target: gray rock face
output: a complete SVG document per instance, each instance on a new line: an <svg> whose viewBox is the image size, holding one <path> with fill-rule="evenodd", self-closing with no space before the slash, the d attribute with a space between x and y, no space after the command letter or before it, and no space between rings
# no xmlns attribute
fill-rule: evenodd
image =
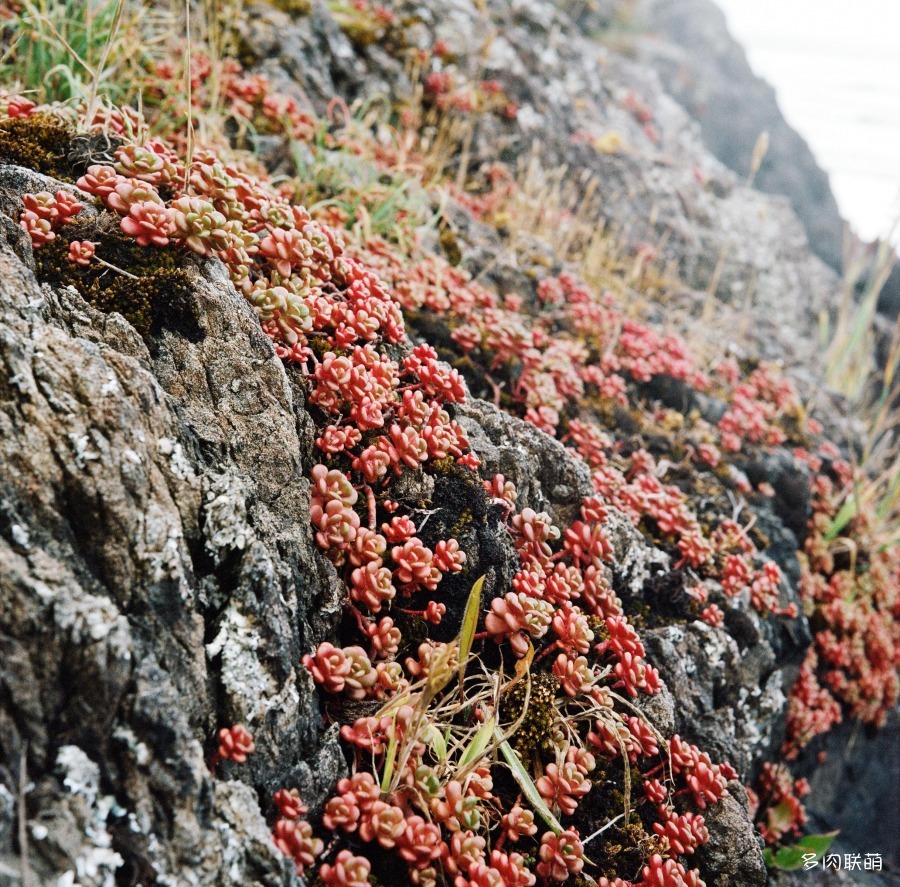
<svg viewBox="0 0 900 887"><path fill-rule="evenodd" d="M675 730L683 737L703 748L715 760L727 760L744 776L751 774L765 748L785 702L781 686L781 679L771 647L758 635L755 643L742 651L730 634L698 621L685 625L677 625L646 631L642 635L650 660L657 666L664 681L677 695L675 714Z"/></svg>
<svg viewBox="0 0 900 887"><path fill-rule="evenodd" d="M7 789L13 790L27 750L32 787L25 796L32 871L44 882L69 870L84 884L110 884L117 862L134 870L150 867L164 883L179 883L188 870L197 884L282 884L294 877L270 839L258 805L270 787L297 783L313 803L320 802L344 766L332 735L324 735L308 675L296 672L301 653L331 630L338 608L338 587L330 565L313 550L308 519L308 485L303 472L311 443L301 404L250 309L232 288L208 268L197 271L195 296L206 334L196 345L164 332L153 352L121 317L94 312L75 292L43 290L6 242L0 244L0 557L2 679L0 745ZM223 764L215 781L205 765L216 729L237 722L251 724L260 750L243 769ZM8 816L5 820L3 853L10 852Z"/></svg>
<svg viewBox="0 0 900 887"><path fill-rule="evenodd" d="M593 492L588 465L575 457L569 449L531 425L483 401L475 401L459 409L458 420L466 429L471 444L483 462L482 471L488 478L500 473L516 485L520 503L539 511L547 511L558 526L566 526L576 518L583 498Z"/></svg>
<svg viewBox="0 0 900 887"><path fill-rule="evenodd" d="M892 815L872 817L871 810L886 811L899 809L900 799L900 716L896 711L889 717L885 728L874 734L854 724L841 725L817 743L813 751L823 750L826 754L825 761L814 766L809 759L804 773L811 782L808 810L814 830L841 829L834 850L841 853L877 853L883 857L883 871L881 877L873 872L865 873L872 881L860 880L861 884L874 883L900 883L900 837Z"/></svg>
<svg viewBox="0 0 900 887"><path fill-rule="evenodd" d="M767 870L760 857L762 840L754 830L745 828L747 799L742 785L736 781L729 783L729 792L719 804L709 810L706 816L707 825L710 830L710 841L697 850L699 868L708 887L731 887L731 885L761 886L767 883Z"/></svg>

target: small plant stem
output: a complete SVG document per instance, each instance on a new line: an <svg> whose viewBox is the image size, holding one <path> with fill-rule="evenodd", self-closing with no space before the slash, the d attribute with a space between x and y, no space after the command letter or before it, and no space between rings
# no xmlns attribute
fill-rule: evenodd
<svg viewBox="0 0 900 887"><path fill-rule="evenodd" d="M370 485L366 484L364 488L367 500L368 510L368 517L369 529L374 531L376 527L377 517L377 505L375 495Z"/></svg>
<svg viewBox="0 0 900 887"><path fill-rule="evenodd" d="M493 391L493 402L495 406L499 407L500 405L502 384L498 384L491 376L486 373L485 372L484 377Z"/></svg>
<svg viewBox="0 0 900 887"><path fill-rule="evenodd" d="M116 272L134 280L139 280L139 277L112 264L107 262L95 254L94 259L101 264L110 269Z"/></svg>
<svg viewBox="0 0 900 887"><path fill-rule="evenodd" d="M665 765L665 760L657 765L652 769L643 775L643 778L646 780L653 778L655 774L659 772L663 769Z"/></svg>
<svg viewBox="0 0 900 887"><path fill-rule="evenodd" d="M549 655L553 651L562 647L559 641L555 641L554 643L550 645L541 652L534 660L535 665L541 661Z"/></svg>
<svg viewBox="0 0 900 887"><path fill-rule="evenodd" d="M581 844L585 845L594 838L601 834L616 823L619 820L623 818L625 814L622 813L612 819L606 824L583 840Z"/></svg>
<svg viewBox="0 0 900 887"><path fill-rule="evenodd" d="M353 615L356 621L358 628L363 635L370 638L369 629L371 624L356 606L352 604L347 604L346 607Z"/></svg>

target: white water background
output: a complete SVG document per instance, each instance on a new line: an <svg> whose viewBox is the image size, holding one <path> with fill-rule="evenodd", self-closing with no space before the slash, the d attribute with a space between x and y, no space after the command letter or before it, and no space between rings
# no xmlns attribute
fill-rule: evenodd
<svg viewBox="0 0 900 887"><path fill-rule="evenodd" d="M828 172L841 212L859 236L866 240L887 236L900 214L900 0L716 0L726 14L732 34L746 48L752 68L775 88L780 106L787 120L809 143L821 166ZM900 225L893 230L892 242L900 247Z"/></svg>

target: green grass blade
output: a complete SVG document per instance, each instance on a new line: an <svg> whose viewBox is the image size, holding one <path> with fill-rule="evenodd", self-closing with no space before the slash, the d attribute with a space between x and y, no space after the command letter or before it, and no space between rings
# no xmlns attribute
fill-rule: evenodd
<svg viewBox="0 0 900 887"><path fill-rule="evenodd" d="M495 736L499 742L499 749L505 760L514 778L531 805L549 827L558 835L562 832L563 828L559 822L553 815L538 791L530 775L525 768L517 754L503 737L498 727L495 731Z"/></svg>
<svg viewBox="0 0 900 887"><path fill-rule="evenodd" d="M494 732L496 724L496 718L492 715L479 729L462 756L460 762L460 769L464 768L468 764L481 758Z"/></svg>

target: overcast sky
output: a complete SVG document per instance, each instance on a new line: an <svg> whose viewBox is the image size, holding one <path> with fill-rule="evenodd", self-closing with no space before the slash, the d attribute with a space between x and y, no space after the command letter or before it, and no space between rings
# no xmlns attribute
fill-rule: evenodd
<svg viewBox="0 0 900 887"><path fill-rule="evenodd" d="M822 166L829 174L842 213L862 237L869 239L886 234L900 215L900 0L716 0L726 13L733 34L746 47L752 68L775 87L784 116L807 139ZM900 229L894 233L894 243L900 243Z"/></svg>

